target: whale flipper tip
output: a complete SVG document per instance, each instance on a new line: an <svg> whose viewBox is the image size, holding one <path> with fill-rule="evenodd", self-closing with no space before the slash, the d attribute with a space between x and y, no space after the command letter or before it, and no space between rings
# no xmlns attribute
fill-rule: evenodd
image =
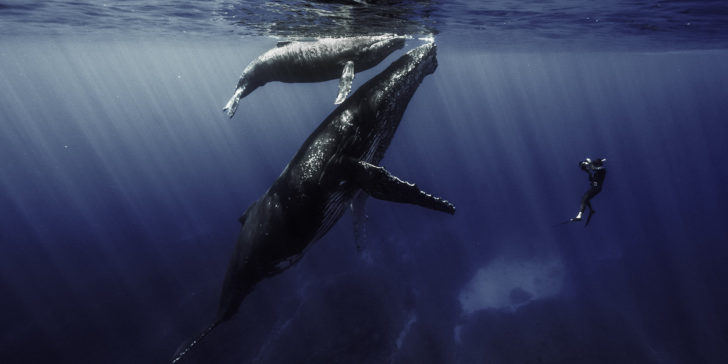
<svg viewBox="0 0 728 364"><path fill-rule="evenodd" d="M230 119L234 116L239 104L243 90L240 88L238 88L233 95L226 104L222 110L227 114Z"/></svg>

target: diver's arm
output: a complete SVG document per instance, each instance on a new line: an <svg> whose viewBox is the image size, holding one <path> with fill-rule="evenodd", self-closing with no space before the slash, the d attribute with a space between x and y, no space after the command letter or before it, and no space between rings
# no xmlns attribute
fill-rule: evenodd
<svg viewBox="0 0 728 364"><path fill-rule="evenodd" d="M592 173L592 171L591 164L586 160L579 162L579 167L589 175L591 179Z"/></svg>

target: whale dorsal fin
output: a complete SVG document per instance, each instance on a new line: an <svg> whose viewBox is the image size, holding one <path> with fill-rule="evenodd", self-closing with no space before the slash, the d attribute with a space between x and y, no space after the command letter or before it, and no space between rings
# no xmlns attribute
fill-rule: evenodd
<svg viewBox="0 0 728 364"><path fill-rule="evenodd" d="M250 205L243 214L243 215L238 218L238 222L239 221L241 225L245 225L246 220L249 213L257 203L257 200L256 202Z"/></svg>
<svg viewBox="0 0 728 364"><path fill-rule="evenodd" d="M354 61L349 61L345 64L339 84L339 89L335 104L341 104L345 100L351 89L354 76Z"/></svg>
<svg viewBox="0 0 728 364"><path fill-rule="evenodd" d="M454 205L443 199L431 195L421 190L414 184L402 180L389 173L385 168L368 163L364 161L347 161L346 168L350 179L369 195L375 198L388 201L413 204L428 208L453 214L455 213L455 209Z"/></svg>

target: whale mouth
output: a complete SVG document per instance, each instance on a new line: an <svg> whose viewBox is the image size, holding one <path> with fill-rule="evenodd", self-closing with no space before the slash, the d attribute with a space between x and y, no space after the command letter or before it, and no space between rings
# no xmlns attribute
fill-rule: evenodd
<svg viewBox="0 0 728 364"><path fill-rule="evenodd" d="M422 37L417 38L418 40L429 43L433 43L435 42L435 38L434 34L429 34L429 35Z"/></svg>
<svg viewBox="0 0 728 364"><path fill-rule="evenodd" d="M402 37L396 36L387 40L390 44L390 48L395 49L400 49L404 47L405 45L405 37Z"/></svg>

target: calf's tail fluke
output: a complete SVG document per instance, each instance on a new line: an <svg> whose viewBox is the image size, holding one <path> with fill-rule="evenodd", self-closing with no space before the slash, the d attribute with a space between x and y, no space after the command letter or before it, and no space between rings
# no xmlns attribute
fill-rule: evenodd
<svg viewBox="0 0 728 364"><path fill-rule="evenodd" d="M191 341L183 344L179 347L174 356L171 362L173 364L180 362L187 353L188 353L202 340L219 325L221 321L216 321L210 325L199 334Z"/></svg>

